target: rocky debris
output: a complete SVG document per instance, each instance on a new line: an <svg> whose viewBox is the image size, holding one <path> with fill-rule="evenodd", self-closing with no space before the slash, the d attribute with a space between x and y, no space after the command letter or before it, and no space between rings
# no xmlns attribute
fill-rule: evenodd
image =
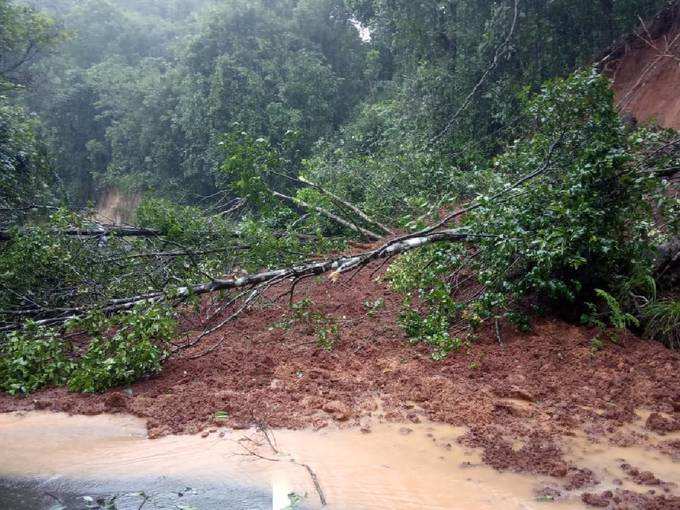
<svg viewBox="0 0 680 510"><path fill-rule="evenodd" d="M552 502L560 500L563 496L561 491L553 487L544 487L535 491L535 499L540 502Z"/></svg>
<svg viewBox="0 0 680 510"><path fill-rule="evenodd" d="M619 466L634 482L640 485L655 486L664 484L664 482L657 478L654 474L649 471L642 471L626 463L624 463Z"/></svg>
<svg viewBox="0 0 680 510"><path fill-rule="evenodd" d="M572 468L567 477L568 481L564 488L569 491L588 487L592 487L598 485L599 483L594 473L588 469Z"/></svg>
<svg viewBox="0 0 680 510"><path fill-rule="evenodd" d="M680 510L680 497L661 495L656 495L654 491L650 491L646 494L641 494L627 490L618 489L615 491L605 491L599 494L593 493L584 493L582 496L582 501L589 506L601 508L607 508L611 510Z"/></svg>
<svg viewBox="0 0 680 510"><path fill-rule="evenodd" d="M331 415L335 419L339 421L345 421L349 419L351 412L348 406L342 402L337 400L327 402L323 405L322 410Z"/></svg>
<svg viewBox="0 0 680 510"><path fill-rule="evenodd" d="M42 400L33 400L33 406L35 410L44 410L49 408L52 407L52 403L48 400L40 399Z"/></svg>
<svg viewBox="0 0 680 510"><path fill-rule="evenodd" d="M322 313L351 320L351 327L342 328L339 340L331 352L317 347L315 335L294 324L286 331L270 327L290 312L285 301L248 311L237 322L208 337L183 357L171 357L160 374L141 380L124 393L117 391L101 394L75 394L63 389L48 389L23 399L0 394L0 412L33 410L37 404L55 411L83 414L124 411L146 419L151 438L172 434L197 434L215 427L247 428L257 421L271 428L321 428L335 422L341 426L361 425L362 417L405 424L420 418L470 428L463 442L482 451L484 462L499 469L561 477L563 484L583 482L559 447L564 436L582 429L603 441L637 420L635 409L654 409L657 413L648 420L648 430L673 430L676 426L680 389L680 355L658 343L645 341L623 332L619 342L593 354L590 341L595 331L554 320L535 319L532 333L522 333L510 327L504 328L503 347L498 344L494 328L481 329L474 344L439 361L433 361L426 344L411 345L397 322L403 299L373 277L373 266L355 275L344 276L331 286L310 279L299 283L295 292L311 299ZM384 298L385 307L373 317L367 317L362 303L377 296ZM648 444L649 438L630 434L615 440L627 445ZM220 348L198 359L190 358L220 341ZM660 445L666 453L680 452L680 447L671 442ZM273 298L287 289L271 288ZM214 417L221 412L229 413L217 423ZM470 360L484 360L473 367Z"/></svg>
<svg viewBox="0 0 680 510"><path fill-rule="evenodd" d="M127 410L127 400L124 394L118 392L107 394L104 399L104 404L108 412L121 412Z"/></svg>
<svg viewBox="0 0 680 510"><path fill-rule="evenodd" d="M599 494L591 493L582 493L582 501L586 504L593 507L606 508L609 506L610 502L613 497L613 493L610 491L606 491Z"/></svg>
<svg viewBox="0 0 680 510"><path fill-rule="evenodd" d="M513 399L520 400L528 402L535 402L535 398L532 393L524 389L520 388L514 385L509 392L508 397Z"/></svg>
<svg viewBox="0 0 680 510"><path fill-rule="evenodd" d="M360 431L365 434L371 433L372 432L372 428L370 419L368 417L364 417L360 419L359 423Z"/></svg>
<svg viewBox="0 0 680 510"><path fill-rule="evenodd" d="M665 417L659 413L655 413L650 414L647 420L645 426L648 429L661 434L670 433L680 431L680 420Z"/></svg>

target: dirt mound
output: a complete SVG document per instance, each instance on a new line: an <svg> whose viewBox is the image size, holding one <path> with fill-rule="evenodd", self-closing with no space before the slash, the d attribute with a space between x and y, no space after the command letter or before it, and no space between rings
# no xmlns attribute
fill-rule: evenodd
<svg viewBox="0 0 680 510"><path fill-rule="evenodd" d="M485 462L495 467L556 476L565 489L593 484L581 469L564 458L559 440L580 430L590 437L609 438L633 422L645 423L635 412L642 408L674 424L680 419L680 354L627 334L595 351L591 340L598 332L551 320L539 320L531 334L520 333L508 324L501 325L499 342L495 329L481 332L477 341L440 362L433 362L425 346L410 346L398 324L401 299L373 277L371 267L356 275L344 277L335 283L307 280L296 287L296 299L309 298L315 310L335 319L340 326L340 338L330 352L318 346L315 328L292 319L285 299L254 310L216 334L205 339L190 352L168 362L162 374L127 388L100 395L78 395L60 389L44 391L23 399L0 396L0 411L42 409L87 414L127 412L147 419L151 437L172 433L193 433L223 425L241 428L260 422L272 427L363 426L363 419L419 422L425 418L471 428L463 443L482 449ZM219 347L203 357L190 358L219 343ZM671 443L658 450L672 456L675 451Z"/></svg>
<svg viewBox="0 0 680 510"><path fill-rule="evenodd" d="M657 123L661 126L680 130L680 2L674 2L649 23L644 24L614 47L604 65L604 70L613 80L617 103L620 109L631 114L637 121L646 122L651 121Z"/></svg>

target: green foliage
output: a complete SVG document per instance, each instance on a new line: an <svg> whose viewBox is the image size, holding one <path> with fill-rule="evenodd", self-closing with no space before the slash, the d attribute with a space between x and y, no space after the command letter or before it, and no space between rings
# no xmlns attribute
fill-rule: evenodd
<svg viewBox="0 0 680 510"><path fill-rule="evenodd" d="M236 124L231 132L225 135L219 143L224 153L224 160L220 167L221 180L226 180L227 184L236 195L243 198L265 215L272 213L275 208L270 192L271 184L276 179L272 172L285 172L285 160L281 157L279 152L273 148L268 140L264 138L255 138L249 134L238 130L240 125Z"/></svg>
<svg viewBox="0 0 680 510"><path fill-rule="evenodd" d="M167 353L164 346L176 333L176 323L172 311L165 307L155 306L149 307L139 306L130 312L118 315L109 320L94 316L71 324L72 328L85 328L93 336L86 351L82 354L68 381L69 390L84 392L97 392L131 383L144 376L159 373Z"/></svg>
<svg viewBox="0 0 680 510"><path fill-rule="evenodd" d="M567 1L531 1L518 3L518 22L510 44L490 68L497 52L507 37L514 15L514 0L472 0L417 2L410 0L349 0L349 4L358 20L370 28L373 46L380 54L400 93L401 112L416 129L412 134L429 138L442 132L483 75L488 72L464 115L459 117L442 141L444 150L456 150L461 141L494 151L499 126L512 129L512 120L520 108L515 94L526 85L536 90L546 79L567 74L590 62L619 36L628 32L643 18L650 17L665 4L665 0L634 0L617 2Z"/></svg>
<svg viewBox="0 0 680 510"><path fill-rule="evenodd" d="M149 197L141 202L136 212L137 224L143 225L147 228L155 230L169 242L198 248L201 246L206 247L213 238L227 242L234 230L234 225L218 215L208 216L200 208L193 206L182 206L164 199Z"/></svg>
<svg viewBox="0 0 680 510"><path fill-rule="evenodd" d="M454 299L451 285L446 277L461 261L460 252L455 248L435 246L426 248L418 252L404 255L396 262L390 266L386 276L394 290L404 295L403 309L399 321L409 338L414 342L424 342L433 348L433 359L441 359L453 350L461 347L463 343L460 337L452 337L449 332L452 323L459 315L462 308Z"/></svg>
<svg viewBox="0 0 680 510"><path fill-rule="evenodd" d="M401 322L411 339L430 343L437 358L461 344L461 339L451 335L452 328L470 338L486 319L505 317L526 328L523 309L569 311L573 320L583 311L604 328L605 320L618 329L638 325L637 320L624 306L631 291L654 293L650 285L654 247L665 235L654 228L654 214L663 214L661 206L654 211L651 204L666 202L664 183L647 172L640 172L640 162L660 141L646 129L627 134L617 115L607 80L592 71L583 71L567 79L549 82L538 96L526 99L526 116L532 120L524 135L493 161L491 168L476 171L487 176L475 180L486 185L475 198L476 208L463 218L462 230L485 235L475 241L475 254L462 246L425 248L401 258L387 273L393 288L406 296ZM599 300L606 306L602 311L594 305L584 306Z"/></svg>
<svg viewBox="0 0 680 510"><path fill-rule="evenodd" d="M413 220L427 213L433 214L440 205L453 195L463 191L453 177L458 170L458 166L437 154L423 149L421 140L411 134L421 129L406 118L399 100L384 100L363 105L351 122L341 128L334 142L319 143L315 156L305 162L303 175L361 207L370 217L411 229L414 225Z"/></svg>
<svg viewBox="0 0 680 510"><path fill-rule="evenodd" d="M653 247L648 235L653 219L646 193L655 192L659 181L642 175L632 163L627 139L615 109L607 79L586 70L566 80L557 80L547 85L540 95L528 102L527 108L538 127L528 136L518 141L494 161L494 172L499 182L478 198L480 206L466 221L466 227L473 231L489 234L479 242L480 254L474 263L488 296L496 292L498 303L534 296L543 304L585 301L591 298L597 288L610 291L631 277L650 273ZM537 176L500 199L492 198L511 183L533 172L538 172Z"/></svg>
<svg viewBox="0 0 680 510"><path fill-rule="evenodd" d="M6 96L0 94L0 227L18 223L24 220L28 213L38 211L43 207L53 204L53 195L48 187L51 183L52 179L43 149L37 139L35 133L36 121L29 116L23 108L11 104Z"/></svg>
<svg viewBox="0 0 680 510"><path fill-rule="evenodd" d="M618 301L609 293L601 289L596 289L595 291L597 296L601 298L606 303L608 310L608 317L611 324L614 328L621 330L629 326L639 326L640 324L639 320L629 313L623 311Z"/></svg>
<svg viewBox="0 0 680 510"><path fill-rule="evenodd" d="M97 392L135 382L142 377L160 372L167 353L165 346L176 333L177 324L172 311L168 307L139 305L130 311L108 318L98 312L81 319L72 321L69 325L72 335L86 337L84 349L64 339L62 334L57 330L27 323L23 330L12 332L0 341L0 389L11 394L27 394L47 386L67 386L72 391Z"/></svg>
<svg viewBox="0 0 680 510"><path fill-rule="evenodd" d="M648 337L661 341L670 348L676 349L680 349L680 300L676 299L666 299L653 302L644 308L642 314L645 321L646 321L645 332Z"/></svg>
<svg viewBox="0 0 680 510"><path fill-rule="evenodd" d="M619 333L629 327L640 327L640 321L633 315L623 310L621 303L613 296L609 293L601 289L595 289L595 294L604 306L604 308L598 306L594 303L589 302L585 304L588 312L581 314L581 322L586 325L597 327L601 330L593 339L591 343L591 348L593 353L597 352L603 349L605 345L602 336L604 335L614 343L619 343ZM613 329L607 329L611 326Z"/></svg>
<svg viewBox="0 0 680 510"><path fill-rule="evenodd" d="M53 386L64 385L75 366L69 355L70 346L54 330L31 323L27 323L24 330L10 333L0 345L0 389L12 395L27 394L46 386Z"/></svg>
<svg viewBox="0 0 680 510"><path fill-rule="evenodd" d="M56 42L60 36L59 32L55 29L55 23L51 18L25 5L19 5L11 0L0 0L0 90L14 87L27 80L26 69L38 56Z"/></svg>
<svg viewBox="0 0 680 510"><path fill-rule="evenodd" d="M62 175L77 204L95 198L98 186L118 186L123 182L139 191L153 190L166 197L185 202L214 192L216 172L222 160L219 138L237 122L243 130L264 136L278 146L292 130L301 133L292 149L298 162L320 137L330 135L351 112L354 104L365 94L362 68L365 51L343 0L300 1L258 0L143 2L92 0L85 2L50 0L54 17L68 29L69 37L54 55L40 61L36 69L43 79L25 100L44 121L44 133Z"/></svg>
<svg viewBox="0 0 680 510"><path fill-rule="evenodd" d="M93 251L85 249L78 240L56 234L48 227L37 227L21 233L16 232L12 240L4 244L0 257L0 283L5 290L0 296L0 306L3 311L20 308L23 304L35 308L42 306L64 307L67 303L82 304L81 299L98 289L87 286L87 282L98 281L102 282L108 277L112 277L111 267L104 266L101 255ZM59 295L57 289L69 289L65 296ZM52 225L57 226L61 223L55 214Z"/></svg>

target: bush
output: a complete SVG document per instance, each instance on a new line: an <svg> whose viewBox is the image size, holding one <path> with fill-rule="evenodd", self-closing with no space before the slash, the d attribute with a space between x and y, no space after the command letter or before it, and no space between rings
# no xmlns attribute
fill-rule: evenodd
<svg viewBox="0 0 680 510"><path fill-rule="evenodd" d="M144 376L160 372L167 355L166 341L176 333L176 322L170 308L157 306L139 306L129 312L108 318L100 314L93 314L83 319L70 322L69 330L90 336L90 341L83 353L64 340L58 331L29 323L22 331L9 334L0 350L0 390L13 394L27 394L47 386L67 386L72 391L97 392L134 382Z"/></svg>
<svg viewBox="0 0 680 510"><path fill-rule="evenodd" d="M475 261L480 281L489 292L495 292L505 301L531 296L548 305L593 301L597 288L615 293L616 286L634 275L651 273L653 247L646 233L652 224L651 208L645 196L653 182L638 173L628 149L626 134L616 111L608 81L594 72L581 72L568 79L550 82L540 95L529 101L527 107L538 127L531 136L517 142L493 163L501 180L496 188L479 198L481 206L467 221L470 230L493 235L480 243L480 255ZM546 168L538 176L499 201L490 197L522 176Z"/></svg>
<svg viewBox="0 0 680 510"><path fill-rule="evenodd" d="M159 373L167 354L164 345L167 340L173 337L176 331L176 323L169 309L157 306L149 308L137 307L131 312L119 315L110 320L104 320L100 317L89 318L86 326L94 336L86 351L78 361L77 366L69 378L68 386L71 391L90 392L99 392L110 388L132 383L144 376ZM109 338L103 335L112 328L116 331ZM76 326L82 327L83 323Z"/></svg>
<svg viewBox="0 0 680 510"><path fill-rule="evenodd" d="M23 331L10 333L0 349L0 389L12 395L27 394L46 386L64 385L74 367L74 363L69 357L69 346L52 330L29 322Z"/></svg>
<svg viewBox="0 0 680 510"><path fill-rule="evenodd" d="M393 287L407 296L403 322L410 336L433 345L436 357L463 342L450 339L448 332L454 321L467 322L469 338L484 320L505 317L517 322L525 322L519 310L556 311L573 320L592 308L588 304L607 300L606 320L619 327L636 322L627 311L610 303L628 303L631 291L642 292L632 284L651 280L654 248L663 235L655 229L652 204L664 201L663 184L648 168L641 172L640 161L650 162L644 155L659 142L658 136L648 131L627 133L617 113L608 80L591 70L548 83L539 95L526 101L526 114L533 122L523 128L526 134L495 159L490 169L479 171L489 176L490 185L476 196L477 208L463 219L462 230L485 235L475 242L474 250L460 246L428 248L400 260L389 273ZM450 277L463 271L468 276L462 280Z"/></svg>

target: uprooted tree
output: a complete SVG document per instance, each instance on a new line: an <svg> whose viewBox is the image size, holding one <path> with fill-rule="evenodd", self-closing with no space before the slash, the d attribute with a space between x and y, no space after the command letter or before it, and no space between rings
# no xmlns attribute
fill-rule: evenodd
<svg viewBox="0 0 680 510"><path fill-rule="evenodd" d="M297 281L328 273L330 286L341 274L390 265L382 278L405 297L401 323L411 339L428 343L437 359L473 339L483 325L505 320L527 328L533 315L567 309L566 317L607 328L638 327L658 323L660 307L672 302L678 263L679 203L674 169L680 167L680 138L675 131L627 127L618 116L607 80L591 69L545 85L539 94L524 97L524 121L501 154L485 162L449 170L447 189L459 189L457 194L432 192L432 201L409 215L384 215L370 188L378 185L385 195L392 192L379 175L365 175L363 193L348 193L342 178L337 182L308 163L293 177L286 169L286 151L235 128L220 144L225 158L221 170L224 183L211 208L178 205L150 197L139 207L135 228L97 225L90 214L60 210L2 231L0 261L0 327L3 331L0 383L5 391L27 393L46 385L67 385L75 391L100 391L160 370L165 359L190 347L202 354L217 348L202 344L206 336L255 306L262 297L293 295ZM184 339L177 332L177 316L193 316L192 305L199 311L202 334Z"/></svg>

